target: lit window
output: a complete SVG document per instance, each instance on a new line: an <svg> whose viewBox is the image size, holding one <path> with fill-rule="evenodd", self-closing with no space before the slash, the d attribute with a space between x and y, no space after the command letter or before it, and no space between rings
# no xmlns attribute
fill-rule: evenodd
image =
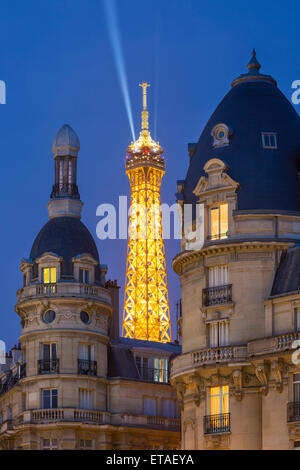
<svg viewBox="0 0 300 470"><path fill-rule="evenodd" d="M214 347L227 346L229 343L229 322L227 321L215 321L217 322L212 322L207 325L208 327L208 331L209 347Z"/></svg>
<svg viewBox="0 0 300 470"><path fill-rule="evenodd" d="M167 383L168 381L168 359L155 358L154 361L154 381L157 382Z"/></svg>
<svg viewBox="0 0 300 470"><path fill-rule="evenodd" d="M42 449L45 450L58 450L58 440L56 439L43 439L42 442Z"/></svg>
<svg viewBox="0 0 300 470"><path fill-rule="evenodd" d="M46 409L50 409L57 408L58 406L58 391L55 389L51 389L47 390L43 390L42 393L42 408Z"/></svg>
<svg viewBox="0 0 300 470"><path fill-rule="evenodd" d="M293 394L294 402L296 403L300 403L300 374L294 374L293 377Z"/></svg>
<svg viewBox="0 0 300 470"><path fill-rule="evenodd" d="M48 284L50 283L52 284L56 283L56 268L54 267L50 268L43 268L43 282L44 284Z"/></svg>
<svg viewBox="0 0 300 470"><path fill-rule="evenodd" d="M89 270L80 268L79 271L79 281L80 283L89 284Z"/></svg>
<svg viewBox="0 0 300 470"><path fill-rule="evenodd" d="M224 386L212 387L209 388L209 415L220 415L229 413L229 385L222 385Z"/></svg>
<svg viewBox="0 0 300 470"><path fill-rule="evenodd" d="M262 135L262 142L263 148L268 149L276 149L277 147L277 137L276 133L267 133L263 132Z"/></svg>
<svg viewBox="0 0 300 470"><path fill-rule="evenodd" d="M210 209L210 238L213 240L218 239L222 239L227 238L228 234L228 204L224 203Z"/></svg>

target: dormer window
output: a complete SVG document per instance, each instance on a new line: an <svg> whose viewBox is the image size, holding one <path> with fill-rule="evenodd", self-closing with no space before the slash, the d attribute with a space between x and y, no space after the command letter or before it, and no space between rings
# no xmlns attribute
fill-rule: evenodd
<svg viewBox="0 0 300 470"><path fill-rule="evenodd" d="M209 213L210 217L209 218L210 225L209 232L209 238L212 240L223 239L228 237L228 203L224 203L217 206L210 208Z"/></svg>
<svg viewBox="0 0 300 470"><path fill-rule="evenodd" d="M275 133L270 133L262 132L262 144L264 149L277 149L277 134Z"/></svg>
<svg viewBox="0 0 300 470"><path fill-rule="evenodd" d="M90 280L89 282L90 277L89 274L89 270L80 268L79 271L79 282L85 284L89 284Z"/></svg>
<svg viewBox="0 0 300 470"><path fill-rule="evenodd" d="M55 267L43 268L43 283L46 284L55 284L57 280L56 269Z"/></svg>

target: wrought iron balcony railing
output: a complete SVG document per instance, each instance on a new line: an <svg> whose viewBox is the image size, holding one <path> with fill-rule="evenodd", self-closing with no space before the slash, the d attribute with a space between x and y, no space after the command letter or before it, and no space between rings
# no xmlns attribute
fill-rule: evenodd
<svg viewBox="0 0 300 470"><path fill-rule="evenodd" d="M232 301L232 283L227 285L214 287L210 287L203 289L203 306L209 306L225 304L233 302Z"/></svg>
<svg viewBox="0 0 300 470"><path fill-rule="evenodd" d="M230 426L231 422L230 413L224 413L226 414L208 415L204 416L204 434L216 434L230 432Z"/></svg>
<svg viewBox="0 0 300 470"><path fill-rule="evenodd" d="M291 402L287 404L287 422L295 422L300 421L300 402Z"/></svg>
<svg viewBox="0 0 300 470"><path fill-rule="evenodd" d="M169 370L165 369L153 368L147 368L140 371L139 369L139 375L141 380L152 382L167 383L169 383Z"/></svg>
<svg viewBox="0 0 300 470"><path fill-rule="evenodd" d="M38 373L41 374L55 374L59 373L59 359L54 359L56 360L51 359L53 360L39 360L38 363Z"/></svg>
<svg viewBox="0 0 300 470"><path fill-rule="evenodd" d="M97 363L96 361L88 360L78 359L78 374L81 375L91 375L96 376L97 374Z"/></svg>

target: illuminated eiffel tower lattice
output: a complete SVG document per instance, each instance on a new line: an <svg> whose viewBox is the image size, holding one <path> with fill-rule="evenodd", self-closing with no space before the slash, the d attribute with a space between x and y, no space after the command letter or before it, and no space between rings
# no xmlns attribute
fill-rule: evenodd
<svg viewBox="0 0 300 470"><path fill-rule="evenodd" d="M126 279L123 315L123 336L143 340L162 342L171 342L171 331L165 255L164 243L162 233L162 218L160 208L161 202L160 191L162 178L165 172L165 163L162 149L159 143L153 140L149 131L147 104L147 83L142 83L143 95L142 128L139 138L128 147L126 159L126 173L129 179L131 191L126 272Z"/></svg>

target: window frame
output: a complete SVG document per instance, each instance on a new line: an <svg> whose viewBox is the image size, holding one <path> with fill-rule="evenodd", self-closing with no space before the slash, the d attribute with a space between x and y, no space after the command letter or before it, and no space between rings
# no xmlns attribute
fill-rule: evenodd
<svg viewBox="0 0 300 470"><path fill-rule="evenodd" d="M261 133L262 139L262 145L263 149L276 149L278 148L277 139L277 133L275 132L263 132ZM274 145L271 145L271 140L272 136L274 139ZM270 140L268 144L266 139Z"/></svg>
<svg viewBox="0 0 300 470"><path fill-rule="evenodd" d="M41 408L44 409L57 409L58 407L58 389L50 388L52 389L42 389L41 392ZM45 393L48 392L49 392L49 398L50 406L48 407L45 406ZM56 406L53 406L53 402L56 398Z"/></svg>
<svg viewBox="0 0 300 470"><path fill-rule="evenodd" d="M42 270L42 283L47 285L50 284L56 284L57 280L57 268L53 266L49 266L47 267L43 267ZM50 280L45 280L45 274L48 270L48 276L46 277ZM53 276L53 281L52 279Z"/></svg>
<svg viewBox="0 0 300 470"><path fill-rule="evenodd" d="M209 209L209 240L220 240L228 238L229 224L229 206L227 201L212 205ZM212 230L212 211L215 211L218 210L218 233L213 235ZM222 223L221 216L221 208L222 206L226 206L227 210L227 214L226 226L227 230L225 232L221 232Z"/></svg>
<svg viewBox="0 0 300 470"><path fill-rule="evenodd" d="M208 322L207 323L207 339L208 347L211 348L217 348L229 346L230 343L229 338L230 328L230 324L229 320L225 319L219 319L221 320L216 320ZM212 327L214 326L217 325L217 343L216 345L212 344L211 337L212 337L211 332ZM221 341L221 331L220 327L222 323L224 327L223 332L223 341Z"/></svg>
<svg viewBox="0 0 300 470"><path fill-rule="evenodd" d="M207 396L207 406L206 404L207 411L207 415L212 416L214 416L226 414L230 413L230 393L229 384L224 384L220 385L208 387ZM219 401L218 408L219 413L216 413L212 414L212 398L216 398L219 397ZM219 389L219 393L217 394L212 395L211 391L214 389ZM223 406L224 408L223 399L225 397L227 402L224 409L223 410ZM226 386L228 391L224 394L223 390Z"/></svg>

